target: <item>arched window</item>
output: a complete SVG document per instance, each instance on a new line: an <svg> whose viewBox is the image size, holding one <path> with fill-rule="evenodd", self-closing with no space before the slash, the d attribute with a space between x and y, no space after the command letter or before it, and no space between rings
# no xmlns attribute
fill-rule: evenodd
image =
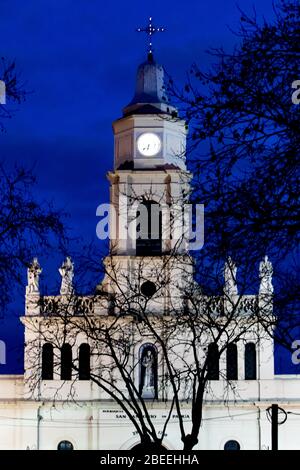
<svg viewBox="0 0 300 470"><path fill-rule="evenodd" d="M162 217L161 208L159 204L153 201L145 200L139 205L137 212L136 225L136 256L151 256L160 255L162 252Z"/></svg>
<svg viewBox="0 0 300 470"><path fill-rule="evenodd" d="M89 380L90 378L90 346L85 343L80 345L79 350L79 380Z"/></svg>
<svg viewBox="0 0 300 470"><path fill-rule="evenodd" d="M219 380L219 354L218 345L214 343L210 343L208 347L207 366L207 376L208 380Z"/></svg>
<svg viewBox="0 0 300 470"><path fill-rule="evenodd" d="M71 380L72 376L72 348L70 344L65 343L61 348L61 380Z"/></svg>
<svg viewBox="0 0 300 470"><path fill-rule="evenodd" d="M60 442L59 443L57 447L57 450L73 450L74 448L73 444L70 441L64 440Z"/></svg>
<svg viewBox="0 0 300 470"><path fill-rule="evenodd" d="M42 348L42 380L53 380L53 366L54 362L53 351L53 346L49 343L45 343Z"/></svg>
<svg viewBox="0 0 300 470"><path fill-rule="evenodd" d="M224 450L236 450L234 451L240 450L240 445L238 441L234 440L230 440L226 442L224 446Z"/></svg>
<svg viewBox="0 0 300 470"><path fill-rule="evenodd" d="M139 391L140 395L144 398L150 398L154 399L158 398L157 376L158 374L157 368L158 356L156 346L150 343L145 343L147 344L142 345L139 352L140 367L139 382Z"/></svg>
<svg viewBox="0 0 300 470"><path fill-rule="evenodd" d="M227 380L237 380L238 378L238 362L237 345L233 343L230 343L227 348L226 352L227 374Z"/></svg>
<svg viewBox="0 0 300 470"><path fill-rule="evenodd" d="M254 343L247 343L245 347L245 380L256 380L256 348Z"/></svg>

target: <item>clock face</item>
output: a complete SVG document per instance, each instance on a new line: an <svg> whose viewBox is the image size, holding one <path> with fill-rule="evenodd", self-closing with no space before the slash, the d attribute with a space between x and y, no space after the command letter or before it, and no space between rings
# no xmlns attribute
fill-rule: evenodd
<svg viewBox="0 0 300 470"><path fill-rule="evenodd" d="M154 156L158 154L160 152L161 148L161 141L157 134L151 133L143 133L138 137L137 142L137 146L138 150L142 155L147 156Z"/></svg>

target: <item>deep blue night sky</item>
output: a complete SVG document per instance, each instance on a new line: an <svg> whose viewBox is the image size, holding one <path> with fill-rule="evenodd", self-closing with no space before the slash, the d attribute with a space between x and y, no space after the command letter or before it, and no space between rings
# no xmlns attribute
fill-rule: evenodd
<svg viewBox="0 0 300 470"><path fill-rule="evenodd" d="M31 91L26 102L19 106L14 118L5 123L7 132L0 136L0 159L12 163L16 161L26 166L34 165L38 180L37 192L40 199L51 199L58 206L70 213L68 224L76 235L83 236L87 242L95 238L96 208L101 202L108 202L108 186L105 173L113 166L113 140L111 122L121 116L122 107L129 102L133 94L136 68L145 58L146 48L144 35L135 32L135 27L146 25L148 16L152 15L157 26L165 26L168 32L154 36L155 57L180 84L193 61L206 66L210 60L205 51L210 47L222 47L230 49L237 40L229 28L237 29L240 16L236 3L249 14L254 5L258 16L273 17L272 0L192 0L185 2L177 0L166 0L143 2L137 0L106 2L102 0L0 0L0 55L15 60L27 89ZM22 312L16 312L13 328L3 321L0 338L6 340L8 351L8 366L0 366L0 373L21 371L22 357L16 362L17 345L22 341L22 329L16 337L17 316ZM44 278L56 279L56 268L44 261Z"/></svg>

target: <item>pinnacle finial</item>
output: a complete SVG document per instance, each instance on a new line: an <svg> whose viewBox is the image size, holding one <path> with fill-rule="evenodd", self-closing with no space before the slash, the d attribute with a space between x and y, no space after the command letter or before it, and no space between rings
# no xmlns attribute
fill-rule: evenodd
<svg viewBox="0 0 300 470"><path fill-rule="evenodd" d="M74 269L74 265L70 257L68 255L65 261L64 261L62 265L59 269L59 272L61 276L61 285L60 294L63 295L72 294L73 292L73 285Z"/></svg>
<svg viewBox="0 0 300 470"><path fill-rule="evenodd" d="M266 255L259 265L259 272L260 284L259 293L262 294L273 294L273 290L274 291L272 282L273 268L271 261L269 260L267 255Z"/></svg>
<svg viewBox="0 0 300 470"><path fill-rule="evenodd" d="M26 293L29 294L39 294L39 278L42 271L42 270L39 264L38 259L39 258L35 257L28 267L27 272L27 277L28 281L27 282Z"/></svg>
<svg viewBox="0 0 300 470"><path fill-rule="evenodd" d="M225 263L224 270L224 282L225 280L224 288L224 292L226 296L238 295L237 280L237 268L235 263L230 256Z"/></svg>

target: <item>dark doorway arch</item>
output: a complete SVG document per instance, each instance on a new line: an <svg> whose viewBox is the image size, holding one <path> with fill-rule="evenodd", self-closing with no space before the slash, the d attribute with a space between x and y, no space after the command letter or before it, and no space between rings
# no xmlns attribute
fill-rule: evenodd
<svg viewBox="0 0 300 470"><path fill-rule="evenodd" d="M130 451L141 452L145 452L149 453L151 452L155 454L159 453L163 453L167 451L167 449L165 446L157 444L153 442L143 443L140 442L132 447L130 450Z"/></svg>

